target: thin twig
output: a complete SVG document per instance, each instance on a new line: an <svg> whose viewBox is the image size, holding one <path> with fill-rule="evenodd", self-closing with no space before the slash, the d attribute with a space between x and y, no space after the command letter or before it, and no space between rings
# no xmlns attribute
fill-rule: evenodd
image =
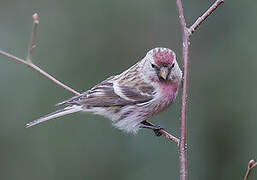
<svg viewBox="0 0 257 180"><path fill-rule="evenodd" d="M0 50L0 54L1 54L10 58L11 59L19 62L26 65L35 70L58 85L59 86L76 95L79 95L80 93L71 88L59 81L49 74L34 64L32 63L31 56L34 49L36 47L35 42L36 37L37 29L39 22L39 17L37 13L36 13L32 16L33 20L33 26L30 41L26 60L19 58L15 56L4 51Z"/></svg>
<svg viewBox="0 0 257 180"><path fill-rule="evenodd" d="M224 3L224 0L217 0L203 15L196 20L194 24L190 27L188 31L189 31L189 36L191 36L194 32L204 21L208 16L214 12L217 7L223 3Z"/></svg>
<svg viewBox="0 0 257 180"><path fill-rule="evenodd" d="M225 1L223 0L218 0L199 18L198 18L196 22L188 29L186 23L185 16L184 18L183 8L181 0L176 1L179 14L179 18L182 30L183 50L183 71L182 98L181 111L180 132L179 154L180 164L180 179L182 180L186 180L187 176L187 168L186 147L186 134L187 128L186 124L187 124L186 120L187 98L187 86L188 82L189 58L189 43L190 37L192 34L200 25L217 7Z"/></svg>
<svg viewBox="0 0 257 180"><path fill-rule="evenodd" d="M1 50L0 49L0 54L8 57L13 60L17 61L24 64L40 73L41 74L55 83L59 86L76 95L79 95L80 93L69 87L64 84L56 79L52 76L46 72L42 70L42 69L30 62L24 60L8 53Z"/></svg>
<svg viewBox="0 0 257 180"><path fill-rule="evenodd" d="M244 180L247 180L254 167L257 167L257 162L253 161L255 160L250 160L248 163L248 165L247 170L245 175Z"/></svg>
<svg viewBox="0 0 257 180"><path fill-rule="evenodd" d="M163 129L162 128L159 132L163 135L168 139L176 143L177 145L178 147L179 145L180 140L166 131Z"/></svg>
<svg viewBox="0 0 257 180"><path fill-rule="evenodd" d="M32 62L31 59L31 57L32 53L36 46L35 43L36 36L38 24L39 24L39 17L37 13L35 13L35 15L34 13L32 17L33 19L33 24L31 36L29 44L27 56L26 61L31 62Z"/></svg>

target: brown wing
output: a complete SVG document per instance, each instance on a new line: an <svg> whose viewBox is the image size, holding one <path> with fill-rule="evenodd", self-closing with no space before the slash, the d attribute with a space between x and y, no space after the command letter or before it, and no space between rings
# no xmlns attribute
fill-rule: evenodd
<svg viewBox="0 0 257 180"><path fill-rule="evenodd" d="M125 85L124 86L122 82L122 85L118 85L119 90L122 95L123 96L120 96L115 93L113 80L115 79L116 81L117 76L115 77L111 77L97 85L90 90L89 90L82 94L74 97L66 101L62 102L56 105L69 105L67 106L74 105L83 105L93 107L102 107L119 106L123 106L141 103L147 102L153 99L154 89L151 85L148 85L142 82L138 85L141 87L132 87ZM129 84L131 83L126 83Z"/></svg>

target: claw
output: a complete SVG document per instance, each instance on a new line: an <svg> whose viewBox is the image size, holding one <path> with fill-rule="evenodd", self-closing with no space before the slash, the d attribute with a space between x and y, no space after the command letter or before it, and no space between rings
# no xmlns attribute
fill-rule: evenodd
<svg viewBox="0 0 257 180"><path fill-rule="evenodd" d="M162 133L160 131L164 129L163 127L159 125L155 125L147 121L142 121L144 122L141 122L140 128L147 128L153 130L156 136L158 136L158 137L162 135Z"/></svg>
<svg viewBox="0 0 257 180"><path fill-rule="evenodd" d="M159 137L160 136L162 136L162 133L160 131L164 129L164 128L159 125L157 125L155 130L154 128L153 130L155 134L155 135Z"/></svg>

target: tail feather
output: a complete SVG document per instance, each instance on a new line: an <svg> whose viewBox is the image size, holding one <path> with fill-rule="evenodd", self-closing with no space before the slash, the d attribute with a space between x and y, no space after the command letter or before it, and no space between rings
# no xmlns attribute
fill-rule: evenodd
<svg viewBox="0 0 257 180"><path fill-rule="evenodd" d="M25 127L28 128L35 125L48 120L56 118L62 116L73 113L77 112L82 110L82 106L70 106L65 108L64 108L56 111L52 113L46 115L40 118L35 120L28 123L27 123Z"/></svg>

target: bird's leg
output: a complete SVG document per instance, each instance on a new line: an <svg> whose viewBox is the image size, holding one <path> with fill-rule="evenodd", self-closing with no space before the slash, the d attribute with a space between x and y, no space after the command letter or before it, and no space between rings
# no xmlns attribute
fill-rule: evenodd
<svg viewBox="0 0 257 180"><path fill-rule="evenodd" d="M161 136L162 134L161 135L160 130L165 129L158 125L155 125L145 120L146 121L142 121L140 125L140 128L145 128L153 130L156 136Z"/></svg>

